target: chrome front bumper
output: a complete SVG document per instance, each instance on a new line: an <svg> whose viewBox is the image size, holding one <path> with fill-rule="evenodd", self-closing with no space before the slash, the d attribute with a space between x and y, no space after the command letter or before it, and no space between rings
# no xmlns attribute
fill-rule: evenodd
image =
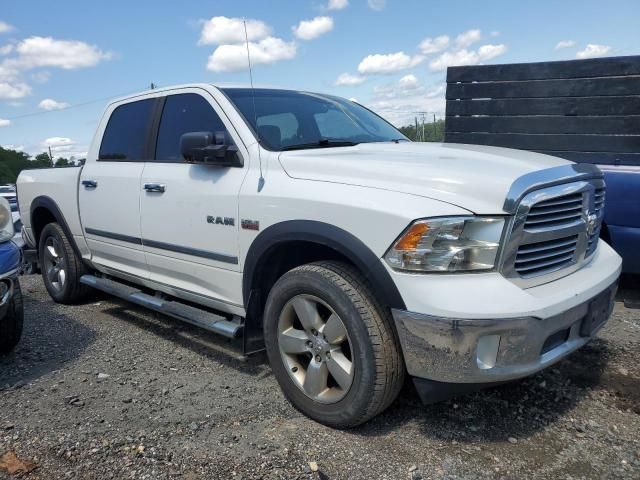
<svg viewBox="0 0 640 480"><path fill-rule="evenodd" d="M547 367L589 342L605 323L611 313L617 285L617 281L603 291L586 301L560 314L544 319L533 317L498 319L463 319L445 318L393 309L393 315L402 346L406 366L410 376L447 383L489 383L507 381L527 376Z"/></svg>

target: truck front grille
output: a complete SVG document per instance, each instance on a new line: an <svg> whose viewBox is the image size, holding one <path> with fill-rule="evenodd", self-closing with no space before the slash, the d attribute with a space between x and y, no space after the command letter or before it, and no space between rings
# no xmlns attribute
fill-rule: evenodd
<svg viewBox="0 0 640 480"><path fill-rule="evenodd" d="M570 265L574 259L578 241L578 235L573 235L568 237L524 245L521 246L518 250L515 262L515 271L522 277L528 277L540 275Z"/></svg>
<svg viewBox="0 0 640 480"><path fill-rule="evenodd" d="M504 276L523 286L531 286L547 282L566 275L578 269L596 251L604 210L605 188L603 179L597 178L538 189L524 196L518 205L503 258L502 269Z"/></svg>

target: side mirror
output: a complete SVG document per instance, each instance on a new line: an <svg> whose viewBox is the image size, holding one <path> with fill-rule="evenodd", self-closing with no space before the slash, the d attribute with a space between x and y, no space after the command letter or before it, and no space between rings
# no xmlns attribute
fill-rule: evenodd
<svg viewBox="0 0 640 480"><path fill-rule="evenodd" d="M228 140L226 132L190 132L182 135L180 139L180 144L181 154L187 163L198 163L230 167L243 167L243 159L237 147L232 141Z"/></svg>

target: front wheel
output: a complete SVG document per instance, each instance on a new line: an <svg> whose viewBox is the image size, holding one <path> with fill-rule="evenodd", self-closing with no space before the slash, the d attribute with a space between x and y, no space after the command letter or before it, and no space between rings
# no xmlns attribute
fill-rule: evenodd
<svg viewBox="0 0 640 480"><path fill-rule="evenodd" d="M297 409L306 415L326 425L341 428L352 427L364 422L386 409L395 399L403 383L405 373L398 340L389 311L377 302L366 280L357 270L346 264L334 261L313 263L295 268L281 277L270 291L265 309L264 325L267 353L275 375L285 395Z"/></svg>

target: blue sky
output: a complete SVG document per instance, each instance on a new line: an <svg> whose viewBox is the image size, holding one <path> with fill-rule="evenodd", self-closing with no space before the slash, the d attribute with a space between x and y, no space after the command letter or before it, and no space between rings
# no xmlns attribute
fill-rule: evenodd
<svg viewBox="0 0 640 480"><path fill-rule="evenodd" d="M188 0L163 2L140 0L93 2L70 0L3 0L0 12L0 144L37 154L51 144L55 156L83 156L107 99L147 89L151 81L161 86L193 82L248 84L248 74L242 52L238 19L247 18L256 84L313 90L354 98L398 124L408 123L417 111L443 112L446 65L522 62L640 54L640 1L525 1L313 0Z"/></svg>

